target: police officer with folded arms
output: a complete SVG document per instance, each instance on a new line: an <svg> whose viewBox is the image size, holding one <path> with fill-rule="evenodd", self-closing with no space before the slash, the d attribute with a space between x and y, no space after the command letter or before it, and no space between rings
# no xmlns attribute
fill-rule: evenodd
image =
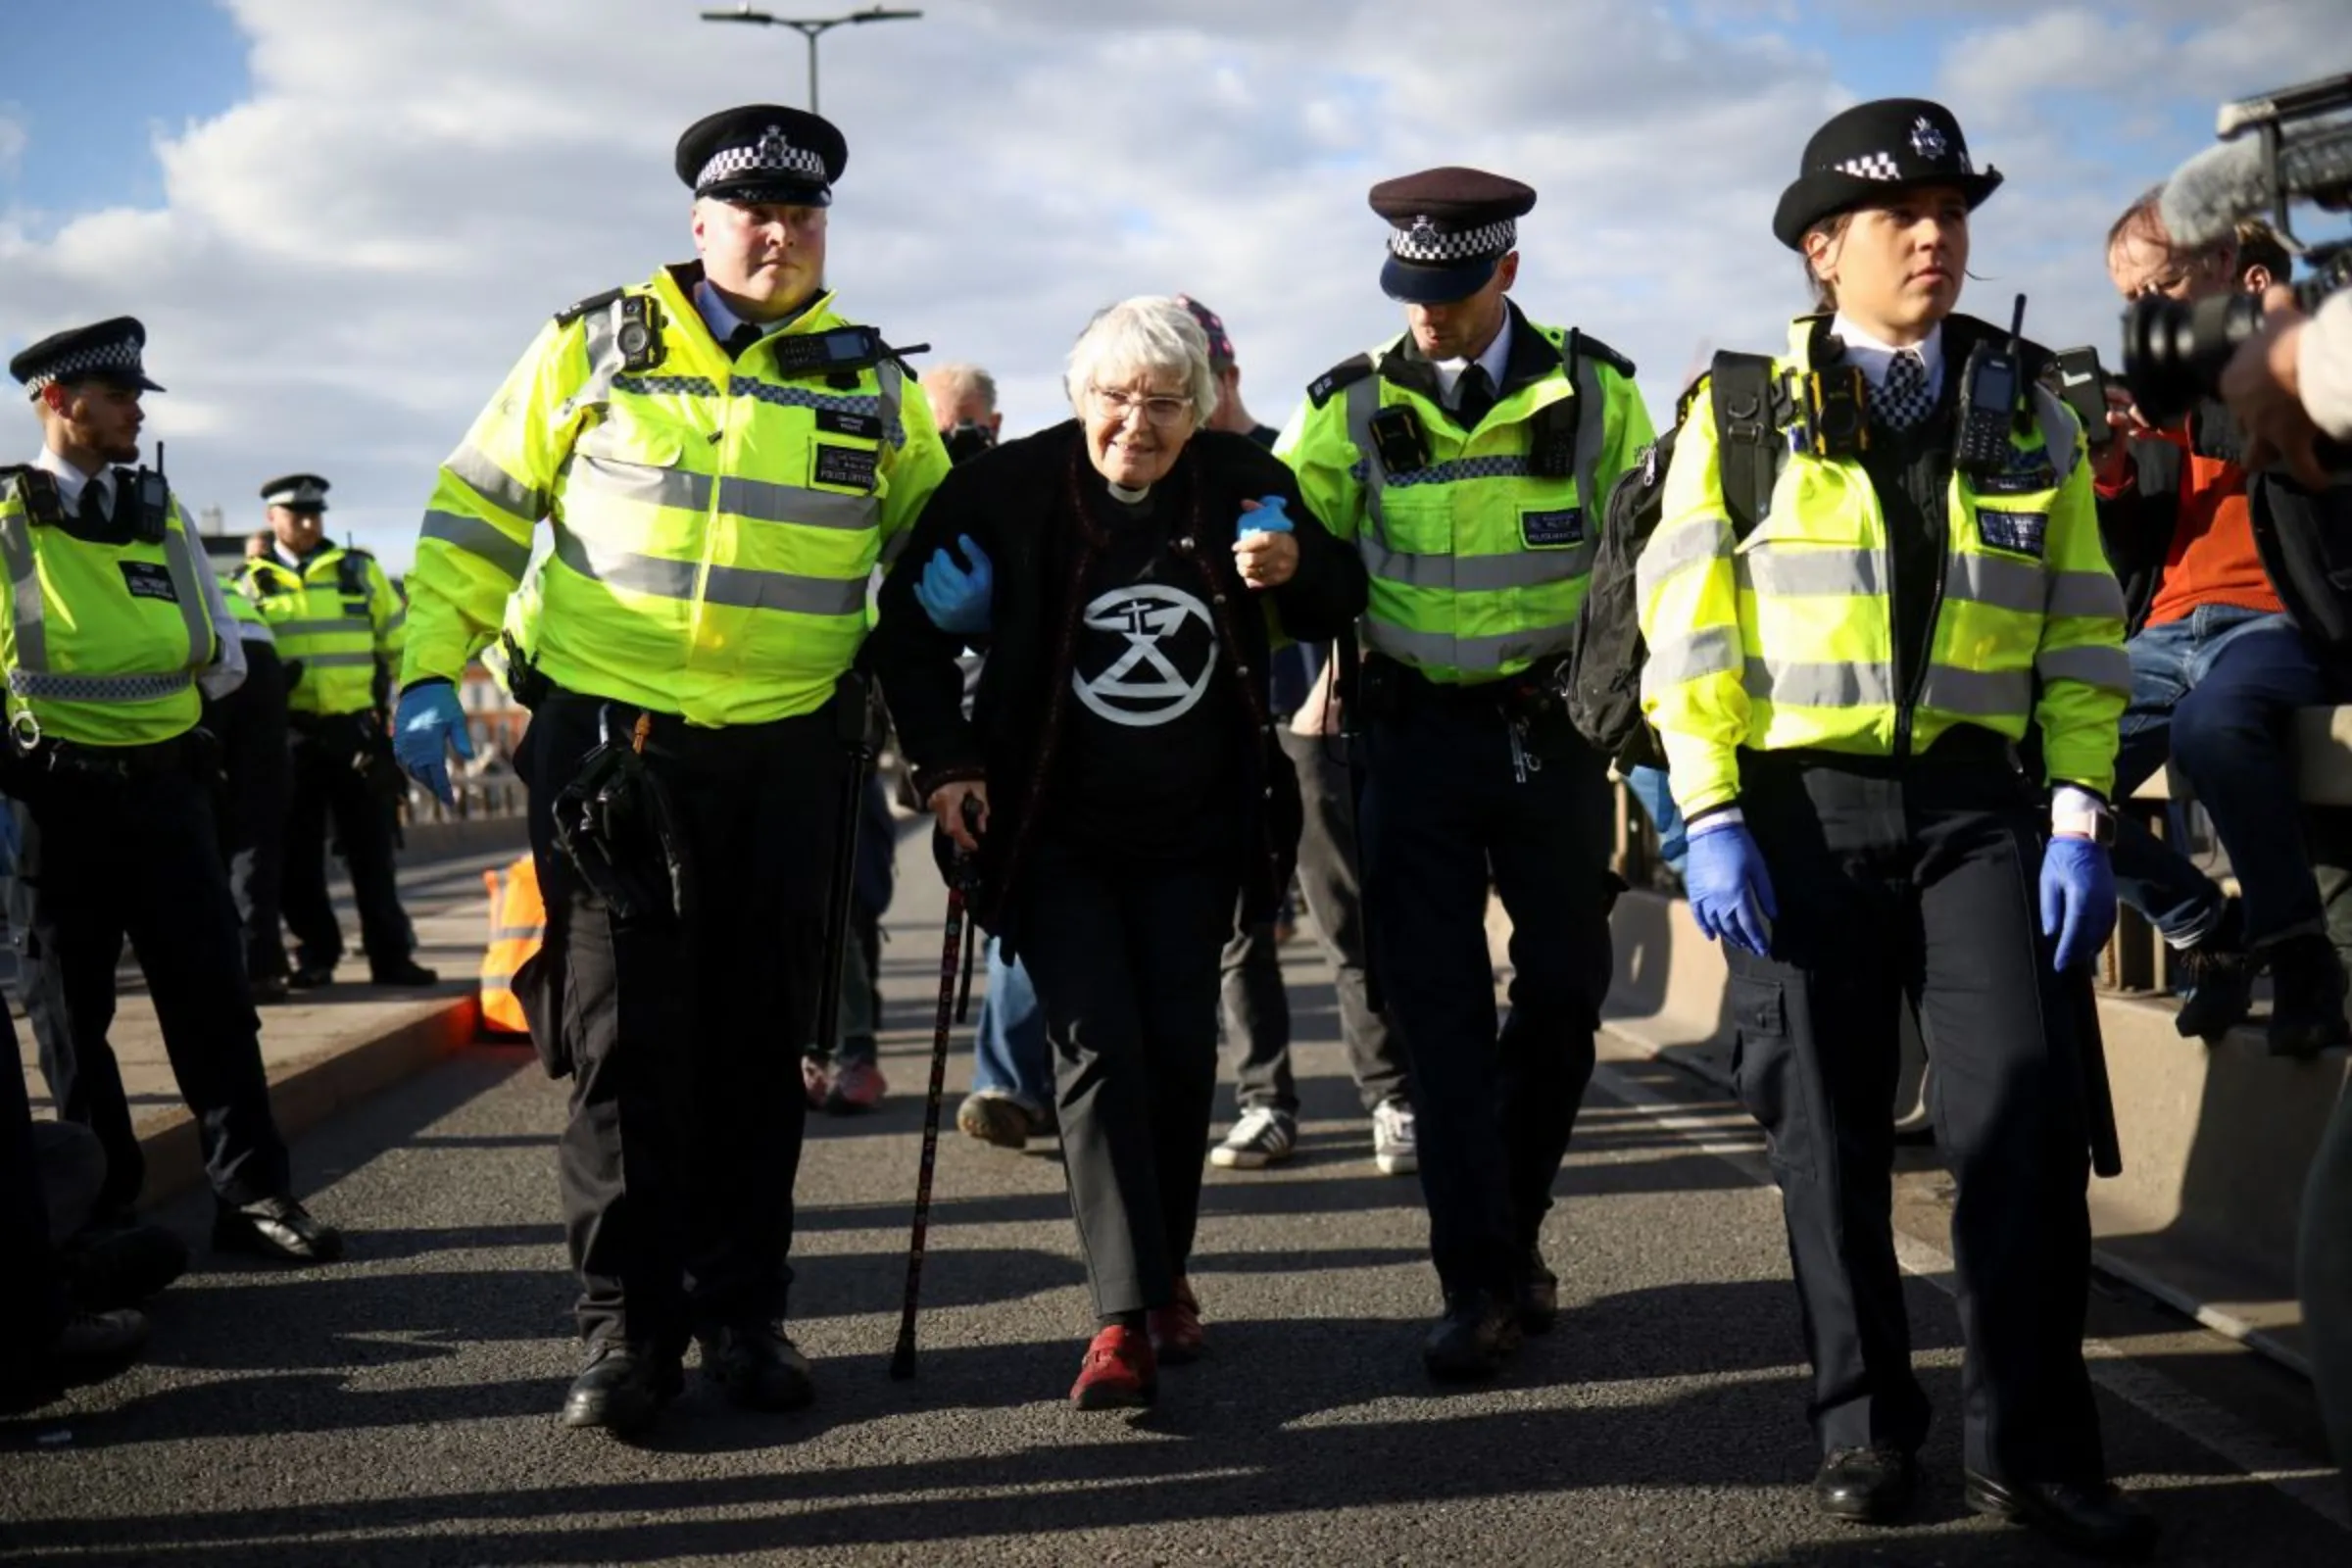
<svg viewBox="0 0 2352 1568"><path fill-rule="evenodd" d="M1409 1059L1423 1183L1446 1311L1423 1348L1428 1371L1444 1378L1490 1376L1527 1332L1551 1328L1558 1288L1539 1250L1540 1229L1593 1062L1597 1009L1610 973L1605 863L1614 820L1604 762L1569 726L1554 684L1589 579L1603 498L1652 435L1629 363L1593 337L1533 322L1506 298L1519 270L1515 223L1537 201L1526 184L1475 170L1439 169L1375 185L1370 205L1393 225L1382 287L1406 308L1405 335L1320 377L1281 445L1312 512L1359 551L1371 577L1361 702L1370 745L1360 830L1375 972ZM1513 924L1511 1012L1498 1030L1484 920L1491 873Z"/></svg>
<svg viewBox="0 0 2352 1568"><path fill-rule="evenodd" d="M194 1117L216 1202L214 1246L292 1263L335 1258L342 1239L291 1198L287 1151L273 1121L238 931L211 816L212 744L199 726L202 695L232 691L245 674L240 642L217 582L159 468L137 467L143 393L162 390L143 371L144 327L122 317L46 338L16 355L9 368L29 391L45 443L32 463L0 472L0 543L17 602L0 634L9 738L0 777L38 830L29 941L56 983L27 986L35 1022L44 1071L62 1114L96 1132L109 1164L97 1212L106 1224L126 1220L143 1187L144 1160L108 1033L116 1006L116 969L127 935L145 975L176 1081Z"/></svg>
<svg viewBox="0 0 2352 1568"><path fill-rule="evenodd" d="M533 717L516 755L549 923L526 1004L541 1054L572 1078L571 1118L560 1141L560 1179L587 1362L564 1404L566 1425L638 1432L680 1391L685 1343L699 1337L704 1371L743 1407L790 1410L813 1396L808 1364L784 1332L795 1180L807 1111L798 1052L813 1026L836 803L866 704L849 675L866 632L866 582L949 466L932 418L878 333L840 317L823 279L828 207L848 152L833 124L799 110L755 104L701 120L676 144L699 259L569 306L546 325L438 475L416 553L395 739L405 766L446 798L448 749L468 750L454 682L500 630L543 520L554 534L507 665Z"/></svg>
<svg viewBox="0 0 2352 1568"><path fill-rule="evenodd" d="M1930 1410L1916 1378L1890 1222L1891 1101L1903 993L1916 1003L1936 1058L1929 1104L1954 1181L1968 1505L2040 1529L2069 1549L2128 1559L2151 1549L2154 1522L2109 1486L2082 1346L2090 1241L2085 1201L2091 1100L2076 1021L2082 975L2113 925L2108 793L2131 672L2122 650L2122 596L2101 552L2082 433L2066 408L2034 383L2042 354L2004 328L1953 314L1970 260L1970 215L2002 181L1972 164L1958 122L1936 103L1892 99L1848 109L1816 131L1775 215L1775 236L1802 256L1820 301L1750 394L1722 370L1692 401L1666 472L1658 526L1639 559L1644 709L1668 756L1674 797L1690 823L1687 883L1696 922L1727 948L1739 1093L1764 1128L1783 1201L1813 1376L1817 1506L1836 1519L1891 1523L1910 1505ZM2049 789L2021 769L2017 748L2033 731ZM1737 400L1720 436L1712 400Z"/></svg>
<svg viewBox="0 0 2352 1568"><path fill-rule="evenodd" d="M384 736L384 690L398 669L407 610L371 553L324 538L329 481L315 474L297 473L270 480L262 490L273 545L244 566L241 584L272 630L280 657L295 671L287 696L293 789L284 830L283 910L298 950L290 985L307 991L331 983L344 937L328 894L325 852L330 831L349 871L372 984L428 987L439 977L411 956L411 927L401 906L394 864L395 814L401 786Z"/></svg>
<svg viewBox="0 0 2352 1568"><path fill-rule="evenodd" d="M287 1001L290 971L282 931L282 891L287 806L292 784L288 749L287 667L279 657L271 628L247 587L249 558L218 575L242 647L248 673L236 690L206 702L204 724L220 743L223 785L215 814L242 935L248 980L257 1004Z"/></svg>

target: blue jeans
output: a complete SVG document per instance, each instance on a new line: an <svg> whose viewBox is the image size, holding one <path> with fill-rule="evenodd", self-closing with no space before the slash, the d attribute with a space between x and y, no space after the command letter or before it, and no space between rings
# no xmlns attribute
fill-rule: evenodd
<svg viewBox="0 0 2352 1568"><path fill-rule="evenodd" d="M1651 821L1658 837L1660 858L1679 875L1683 873L1687 857L1688 841L1683 817L1671 794L1667 769L1645 766L1633 768L1626 777L1629 788Z"/></svg>
<svg viewBox="0 0 2352 1568"><path fill-rule="evenodd" d="M2245 939L2249 948L2323 929L2323 909L2305 848L2291 752L2292 710L2328 702L2328 681L2286 615L2218 605L2201 607L2182 619L2145 628L2127 645L2133 677L2132 701L2121 722L2116 787L2118 800L2127 797L2172 758L2207 811L2241 886ZM2190 944L2212 929L2224 904L2218 885L2129 816L2119 822L2114 863L2119 898L2139 911L2176 947Z"/></svg>
<svg viewBox="0 0 2352 1568"><path fill-rule="evenodd" d="M976 1029L973 1093L1006 1094L1040 1115L1052 1107L1055 1100L1054 1064L1043 1016L1033 985L1019 961L1005 959L999 941L992 937L986 943L986 989Z"/></svg>

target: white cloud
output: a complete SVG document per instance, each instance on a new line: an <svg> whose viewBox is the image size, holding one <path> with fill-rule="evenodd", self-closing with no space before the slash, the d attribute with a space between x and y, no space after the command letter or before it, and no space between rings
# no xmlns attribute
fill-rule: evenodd
<svg viewBox="0 0 2352 1568"><path fill-rule="evenodd" d="M1398 328L1375 282L1383 229L1363 202L1374 178L1442 162L1494 167L1539 187L1517 297L1540 319L1580 325L1640 359L1654 412L1665 414L1695 344L1772 346L1803 297L1794 261L1770 238L1767 219L1806 135L1831 111L1882 89L1761 28L1788 19L1782 5L1709 0L1696 22L1610 0L1203 0L1143 20L1099 0L933 1L921 23L837 29L822 42L823 101L853 148L832 220L831 272L848 314L998 373L1012 429L1060 417L1060 354L1095 307L1129 293L1186 290L1215 306L1236 337L1255 413L1278 421L1311 375ZM320 467L336 479L336 522L403 561L433 470L549 312L691 253L670 146L687 122L732 102L802 100L806 51L790 31L701 24L693 0L418 0L397 5L229 0L251 47L251 96L222 115L157 136L167 200L158 210L83 213L44 236L0 214L0 341L129 310L149 323L152 369L172 391L150 405L182 494L250 523L259 480L291 467ZM1976 253L1990 315L2016 281L2034 291L2035 324L2069 342L2113 335L2093 255L2109 207L2154 176L2127 144L2086 150L2066 141L2048 100L2064 81L2012 90L1985 60L2105 62L2097 29L2051 38L2031 19L1985 28L1953 54L1946 87L2018 178L1986 211ZM2239 80L2269 58L2249 47L2209 73L2240 91L2288 78Z"/></svg>

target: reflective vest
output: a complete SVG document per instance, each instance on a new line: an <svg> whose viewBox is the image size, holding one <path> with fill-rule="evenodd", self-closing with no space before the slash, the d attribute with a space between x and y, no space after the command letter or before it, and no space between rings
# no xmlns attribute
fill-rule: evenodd
<svg viewBox="0 0 2352 1568"><path fill-rule="evenodd" d="M519 1034L528 1032L528 1022L513 985L523 964L541 951L545 934L545 912L532 857L526 853L503 872L485 871L484 876L489 895L490 920L489 942L479 971L479 1005L482 1027L493 1032Z"/></svg>
<svg viewBox="0 0 2352 1568"><path fill-rule="evenodd" d="M1542 659L1565 654L1589 581L1605 498L1650 438L1653 429L1627 364L1604 347L1551 327L1529 324L1513 311L1506 331L1533 327L1562 356L1558 369L1498 399L1474 429L1465 432L1438 403L1389 377L1404 340L1342 367L1318 381L1275 450L1295 469L1304 501L1335 536L1355 541L1370 577L1365 643L1441 683L1477 683L1515 674ZM1373 432L1376 416L1395 407L1407 411L1422 432L1427 461L1403 470L1383 464ZM1539 424L1573 432L1573 448L1541 465L1530 462Z"/></svg>
<svg viewBox="0 0 2352 1568"><path fill-rule="evenodd" d="M229 611L232 619L238 623L240 636L248 635L241 629L248 626L267 628L269 623L247 589L244 564L216 574L221 588L223 601Z"/></svg>
<svg viewBox="0 0 2352 1568"><path fill-rule="evenodd" d="M368 552L330 545L318 550L295 569L271 554L247 562L241 571L243 585L271 628L281 660L301 662L298 677L288 695L290 712L337 716L376 708L376 669L396 670L405 636L406 611L380 565Z"/></svg>
<svg viewBox="0 0 2352 1568"><path fill-rule="evenodd" d="M145 745L172 739L195 727L202 709L194 674L216 662L219 635L205 600L202 556L173 497L162 542L95 543L73 536L60 521L35 521L58 497L48 473L21 471L0 490L0 551L9 578L10 612L0 624L0 664L6 668L8 731L24 746L47 737L91 747ZM117 505L127 501L128 477L118 474Z"/></svg>
<svg viewBox="0 0 2352 1568"><path fill-rule="evenodd" d="M1687 414L1666 477L1659 523L1637 564L1642 628L1647 647L1642 701L1669 759L1674 796L1688 814L1738 797L1738 750L1818 749L1878 757L1923 751L1956 724L1976 724L2016 742L2036 722L2049 777L2108 794L2132 672L2123 649L2123 600L2097 535L2091 477L2076 420L2062 403L2036 385L2034 421L2012 435L2004 471L1982 478L1955 470L1948 486L1947 562L1924 662L1911 692L1896 692L1887 531L1877 492L1859 461L1795 454L1782 466L1762 520L1737 544L1722 502L1710 392L1700 389ZM1814 318L1800 318L1775 374L1806 373Z"/></svg>
<svg viewBox="0 0 2352 1568"><path fill-rule="evenodd" d="M690 299L697 267L662 270L645 285L584 302L547 325L439 473L409 580L412 621L401 684L435 676L454 679L499 631L509 599L532 562L537 523L550 522L551 548L539 563L534 610L520 620L524 654L555 685L717 725L762 722L815 710L828 700L865 637L867 581L948 470L946 452L919 397L912 417L903 417L903 376L895 361L785 372L777 355L795 339L856 333L822 297L794 321L729 361Z"/></svg>

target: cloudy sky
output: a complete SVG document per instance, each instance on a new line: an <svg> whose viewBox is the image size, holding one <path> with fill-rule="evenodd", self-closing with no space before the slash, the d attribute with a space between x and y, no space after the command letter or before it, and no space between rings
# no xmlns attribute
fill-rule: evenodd
<svg viewBox="0 0 2352 1568"><path fill-rule="evenodd" d="M1130 293L1190 291L1221 312L1239 347L1252 411L1279 423L1314 373L1398 328L1375 281L1385 228L1363 204L1374 179L1448 162L1504 171L1538 187L1516 298L1540 320L1583 326L1638 359L1652 410L1663 414L1702 345L1774 347L1803 289L1767 220L1807 134L1833 111L1868 96L1934 95L1960 115L1976 156L2011 176L1978 220L1969 306L1994 317L2023 289L2032 332L2051 345L2116 341L2098 243L2119 207L2209 141L2217 101L2352 68L2342 0L1935 5L1731 0L923 0L924 20L835 30L822 43L823 106L853 149L834 211L829 267L846 314L998 372L1012 431L1060 417L1059 356L1094 308ZM668 168L677 130L714 107L806 100L805 45L787 30L706 24L681 0L0 0L0 37L19 68L0 80L0 352L66 325L131 312L150 326L151 422L184 501L252 526L262 478L312 467L335 479L335 525L403 564L436 465L550 312L690 253L686 194ZM24 413L7 443L28 455L38 432Z"/></svg>

